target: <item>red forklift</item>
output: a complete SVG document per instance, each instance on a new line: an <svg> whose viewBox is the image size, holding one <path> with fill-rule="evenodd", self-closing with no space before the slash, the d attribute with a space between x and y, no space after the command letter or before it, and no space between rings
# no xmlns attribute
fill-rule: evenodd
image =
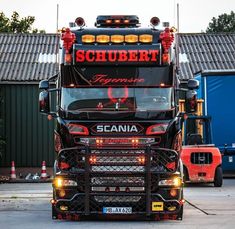
<svg viewBox="0 0 235 229"><path fill-rule="evenodd" d="M213 143L212 136L211 117L192 114L185 119L184 122L183 145L181 154L181 158L183 163L184 175L184 183L214 183L214 187L221 187L223 183L223 174L221 165L222 163L222 158L221 154L219 150Z"/></svg>

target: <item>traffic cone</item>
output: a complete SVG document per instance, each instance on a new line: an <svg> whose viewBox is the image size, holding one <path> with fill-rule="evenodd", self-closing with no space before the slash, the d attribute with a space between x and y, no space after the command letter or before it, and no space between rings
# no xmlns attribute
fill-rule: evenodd
<svg viewBox="0 0 235 229"><path fill-rule="evenodd" d="M42 163L41 175L41 179L46 179L47 178L46 167L46 163L44 160Z"/></svg>
<svg viewBox="0 0 235 229"><path fill-rule="evenodd" d="M11 176L10 174L11 179L16 179L15 166L15 164L13 160L11 163Z"/></svg>

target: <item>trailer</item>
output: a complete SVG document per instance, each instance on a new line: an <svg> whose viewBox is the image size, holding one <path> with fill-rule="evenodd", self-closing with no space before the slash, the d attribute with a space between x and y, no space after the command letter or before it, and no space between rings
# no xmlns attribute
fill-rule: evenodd
<svg viewBox="0 0 235 229"><path fill-rule="evenodd" d="M235 114L235 101L234 96L235 74L235 68L230 70L207 70L200 72L195 75L195 79L199 80L201 85L198 91L198 98L204 99L203 111L205 116L212 116L212 124L213 142L215 146L219 148L221 153L223 157L222 167L224 172L235 172L235 124L234 120Z"/></svg>

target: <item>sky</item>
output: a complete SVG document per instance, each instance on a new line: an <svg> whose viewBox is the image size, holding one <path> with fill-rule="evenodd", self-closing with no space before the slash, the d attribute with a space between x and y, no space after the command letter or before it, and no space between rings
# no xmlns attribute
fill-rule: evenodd
<svg viewBox="0 0 235 229"><path fill-rule="evenodd" d="M177 26L177 19L176 6L179 2L179 26L178 31L188 33L204 32L212 18L224 13L230 13L232 10L235 11L235 0L155 0L77 0L8 0L0 0L0 12L2 12L9 18L15 10L22 17L35 16L35 21L32 27L39 29L43 29L48 33L55 33L57 25L57 3L59 6L59 18L58 22L59 28L66 27L68 26L69 22L74 22L77 17L80 16L84 18L87 26L93 26L97 15L138 15L143 26L148 26L150 20L154 15L160 18L161 22L169 21L171 26Z"/></svg>

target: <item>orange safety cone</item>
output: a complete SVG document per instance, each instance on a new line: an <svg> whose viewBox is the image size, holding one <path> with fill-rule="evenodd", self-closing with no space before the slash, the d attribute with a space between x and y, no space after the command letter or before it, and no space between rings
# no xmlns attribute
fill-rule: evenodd
<svg viewBox="0 0 235 229"><path fill-rule="evenodd" d="M16 179L15 165L14 161L12 161L11 164L11 176L10 174L11 179Z"/></svg>
<svg viewBox="0 0 235 229"><path fill-rule="evenodd" d="M44 160L42 163L41 177L41 179L46 179L47 178L46 167L46 163Z"/></svg>

